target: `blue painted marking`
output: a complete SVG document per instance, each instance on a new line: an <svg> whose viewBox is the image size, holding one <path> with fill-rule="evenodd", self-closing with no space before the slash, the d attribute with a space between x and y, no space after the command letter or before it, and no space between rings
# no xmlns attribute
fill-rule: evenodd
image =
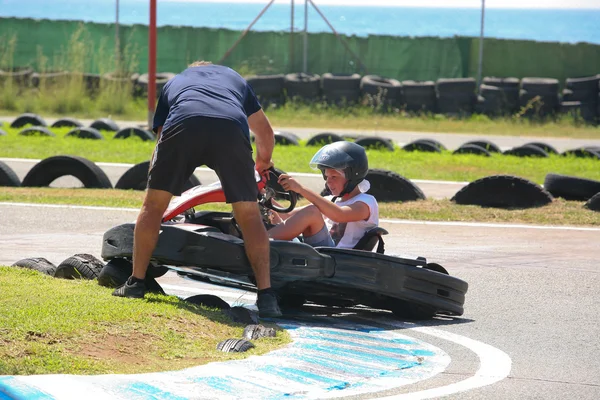
<svg viewBox="0 0 600 400"><path fill-rule="evenodd" d="M175 395L143 382L133 382L119 387L119 391L123 390L127 392L133 392L144 395L146 399L167 400L187 400L187 398Z"/></svg>
<svg viewBox="0 0 600 400"><path fill-rule="evenodd" d="M389 343L411 345L415 345L416 342L409 340L405 339L393 338L394 339L379 337L375 337L367 335L348 332L345 332L328 329L318 328L318 330L328 334L367 340L372 341L376 341L385 343ZM286 329L291 330L285 323L280 325ZM292 325L288 325L291 327ZM297 326L293 326L295 328Z"/></svg>
<svg viewBox="0 0 600 400"><path fill-rule="evenodd" d="M49 400L54 398L39 390L20 381L13 376L6 376L4 377L0 377L0 393L3 397L0 398L14 400L19 400L23 399L32 400Z"/></svg>
<svg viewBox="0 0 600 400"><path fill-rule="evenodd" d="M318 381L330 385L326 390L337 389L343 389L349 386L349 382L329 378L309 372L289 367L278 367L271 365L268 366L260 367L259 370L279 376L285 379L291 380L303 383L307 383L307 381Z"/></svg>
<svg viewBox="0 0 600 400"><path fill-rule="evenodd" d="M291 354L290 357L303 361L343 372L349 372L355 375L366 377L373 377L382 376L393 369L381 369L373 367L364 366L360 366L357 364L345 363L328 359L324 357L314 356L313 357L305 355L295 354Z"/></svg>
<svg viewBox="0 0 600 400"><path fill-rule="evenodd" d="M229 377L218 377L210 376L208 377L203 377L199 379L194 380L194 382L206 384L212 388L220 391L232 394L237 390L233 384Z"/></svg>
<svg viewBox="0 0 600 400"><path fill-rule="evenodd" d="M409 356L413 353L409 350L401 348L387 347L373 346L373 345L355 342L333 338L316 334L310 334L302 337L304 338L317 340L331 342L342 345L346 345L360 348L371 349L375 351L379 351Z"/></svg>
<svg viewBox="0 0 600 400"><path fill-rule="evenodd" d="M354 350L345 349L313 344L302 343L297 346L299 347L314 351L318 351L327 353L346 358L351 357L375 363L376 364L384 362L389 363L402 368L409 362L400 358L396 358Z"/></svg>

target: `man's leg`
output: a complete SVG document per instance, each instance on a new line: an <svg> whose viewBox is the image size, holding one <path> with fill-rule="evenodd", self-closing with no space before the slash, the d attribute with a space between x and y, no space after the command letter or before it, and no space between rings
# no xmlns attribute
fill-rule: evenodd
<svg viewBox="0 0 600 400"><path fill-rule="evenodd" d="M292 240L302 234L305 236L312 236L319 232L324 227L324 221L321 213L317 207L313 205L310 205L300 210L282 223L275 226L267 231L270 238L281 240Z"/></svg>
<svg viewBox="0 0 600 400"><path fill-rule="evenodd" d="M270 246L268 237L258 206L257 202L250 202L242 201L233 203L232 204L234 216L243 234L245 251L254 273L258 290L257 304L259 309L259 315L262 317L277 317L281 316L281 312L278 306L275 294L270 288Z"/></svg>
<svg viewBox="0 0 600 400"><path fill-rule="evenodd" d="M162 217L173 195L167 191L152 189L148 189L135 225L134 234L133 267L132 279L130 278L125 284L118 288L113 293L114 296L140 298L145 295L145 286L143 282L145 278L147 269L153 252L157 242L161 223Z"/></svg>

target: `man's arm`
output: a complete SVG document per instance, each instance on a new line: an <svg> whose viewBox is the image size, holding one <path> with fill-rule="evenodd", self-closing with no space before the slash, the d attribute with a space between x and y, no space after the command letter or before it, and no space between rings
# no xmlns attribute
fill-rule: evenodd
<svg viewBox="0 0 600 400"><path fill-rule="evenodd" d="M271 160L275 141L274 140L274 132L268 119L263 110L259 110L248 117L249 126L255 136L256 152L256 167L257 171L262 172L268 169L272 166Z"/></svg>

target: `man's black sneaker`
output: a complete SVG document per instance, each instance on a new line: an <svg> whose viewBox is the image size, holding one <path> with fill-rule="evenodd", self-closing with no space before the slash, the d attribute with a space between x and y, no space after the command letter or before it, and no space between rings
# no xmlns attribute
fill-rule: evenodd
<svg viewBox="0 0 600 400"><path fill-rule="evenodd" d="M113 291L112 295L114 296L130 298L143 298L146 292L146 286L144 281L139 280L135 280L130 277L124 284L118 287Z"/></svg>
<svg viewBox="0 0 600 400"><path fill-rule="evenodd" d="M276 318L282 316L282 314L278 305L277 298L274 293L266 293L258 295L256 304L259 310L259 317L264 318Z"/></svg>

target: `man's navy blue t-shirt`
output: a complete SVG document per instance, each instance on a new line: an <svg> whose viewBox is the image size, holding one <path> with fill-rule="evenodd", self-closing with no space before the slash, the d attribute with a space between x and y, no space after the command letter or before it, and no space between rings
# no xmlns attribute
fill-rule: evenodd
<svg viewBox="0 0 600 400"><path fill-rule="evenodd" d="M159 126L163 126L163 132L188 118L199 116L227 119L236 122L245 133L250 135L247 117L262 109L252 88L238 73L228 67L217 65L207 65L188 68L167 82L163 88L159 98L153 122L153 129L156 133Z"/></svg>

